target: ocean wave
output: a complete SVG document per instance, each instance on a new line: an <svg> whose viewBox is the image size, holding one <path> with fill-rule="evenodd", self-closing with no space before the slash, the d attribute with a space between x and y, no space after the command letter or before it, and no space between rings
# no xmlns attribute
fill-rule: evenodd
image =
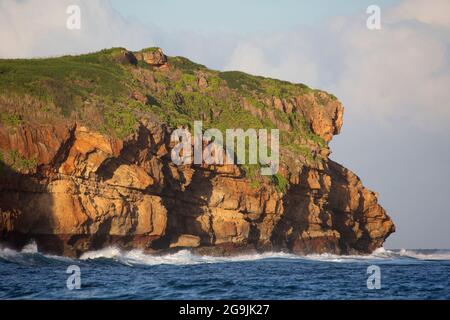
<svg viewBox="0 0 450 320"><path fill-rule="evenodd" d="M161 255L155 255L147 254L140 250L122 251L115 247L109 247L100 250L87 252L80 257L81 260L106 259L112 259L121 263L129 265L139 264L150 265L168 264L181 265L208 263L216 263L235 262L252 261L270 259L280 259L303 260L329 262L365 262L373 260L376 261L389 261L401 259L424 260L450 260L450 251L431 250L388 250L382 247L367 255L340 255L324 253L325 254L314 254L302 256L281 252L271 252L252 254L240 255L228 257L202 256L194 254L188 250L182 250L176 253Z"/></svg>
<svg viewBox="0 0 450 320"><path fill-rule="evenodd" d="M58 261L63 262L73 261L73 259L66 257L62 256L50 255L46 255L39 252L36 242L32 241L23 247L21 251L18 251L0 246L0 261L2 260L13 263L29 265L38 264L44 262Z"/></svg>
<svg viewBox="0 0 450 320"><path fill-rule="evenodd" d="M281 252L271 252L240 255L228 257L204 256L197 255L188 250L182 250L175 253L160 255L153 255L145 253L141 250L137 250L123 251L116 247L107 247L99 250L86 252L78 259L82 261L112 260L128 266L137 265L160 265L164 264L175 265L183 265L253 261L271 259L281 259L343 263L376 261L383 262L383 261L410 260L430 261L437 260L450 260L450 250L409 250L405 249L397 250L388 250L384 248L380 248L376 250L371 254L365 255L350 255L320 254L314 254L302 256ZM15 251L7 248L0 247L0 259L15 263L24 264L33 264L43 260L57 260L61 262L72 262L76 260L70 258L39 253L36 243L32 242L19 251Z"/></svg>
<svg viewBox="0 0 450 320"><path fill-rule="evenodd" d="M305 256L306 259L310 259L314 260L334 262L350 262L354 261L377 260L385 260L387 261L401 259L424 260L450 260L450 250L444 250L422 249L414 250L403 249L397 250L389 250L382 247L375 250L372 254L362 255L345 255L323 254L317 254L309 255Z"/></svg>
<svg viewBox="0 0 450 320"><path fill-rule="evenodd" d="M395 258L395 255L393 251L387 250L382 247L375 250L372 254L362 255L340 255L327 253L319 254L311 254L301 257L308 260L322 261L327 262L354 262L361 261L363 262L369 260L385 260Z"/></svg>
<svg viewBox="0 0 450 320"><path fill-rule="evenodd" d="M400 249L396 254L401 257L406 257L421 260L450 260L450 251L448 250L414 250Z"/></svg>
<svg viewBox="0 0 450 320"><path fill-rule="evenodd" d="M38 249L37 245L35 241L33 241L23 247L21 251L23 253L29 253L33 254L34 253L38 253Z"/></svg>
<svg viewBox="0 0 450 320"><path fill-rule="evenodd" d="M122 251L115 247L108 247L103 249L84 253L80 258L82 260L90 260L102 258L105 259L112 259L125 264L130 265L136 264L153 265L167 264L182 265L209 263L221 263L230 262L251 261L267 259L299 259L297 255L280 252L270 252L258 254L252 254L240 255L229 257L202 256L194 254L188 250L182 250L175 253L162 255L155 255L147 254L140 250Z"/></svg>

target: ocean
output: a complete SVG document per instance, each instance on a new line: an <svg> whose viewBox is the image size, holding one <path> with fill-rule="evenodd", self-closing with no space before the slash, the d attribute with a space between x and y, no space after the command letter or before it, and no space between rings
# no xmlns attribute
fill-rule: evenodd
<svg viewBox="0 0 450 320"><path fill-rule="evenodd" d="M247 255L228 258L197 256L186 250L162 256L151 256L136 250L124 252L112 247L86 253L78 259L45 255L38 252L35 244L30 244L20 252L0 247L0 299L450 299L450 250L386 250L382 248L370 255L360 256L340 256L328 254L300 256L284 253L270 253Z"/></svg>

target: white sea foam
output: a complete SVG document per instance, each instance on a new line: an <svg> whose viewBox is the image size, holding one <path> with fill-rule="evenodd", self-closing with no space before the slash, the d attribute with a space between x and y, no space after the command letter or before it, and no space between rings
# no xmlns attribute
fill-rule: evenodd
<svg viewBox="0 0 450 320"><path fill-rule="evenodd" d="M20 254L20 252L7 248L0 247L0 257L3 258L7 259L16 255Z"/></svg>
<svg viewBox="0 0 450 320"><path fill-rule="evenodd" d="M397 250L388 250L382 247L375 250L372 254L364 255L343 255L325 254L309 255L305 256L306 259L310 259L322 261L339 262L364 261L365 260L393 260L397 259L406 258L418 260L450 260L450 251L446 250L409 250L405 249Z"/></svg>
<svg viewBox="0 0 450 320"><path fill-rule="evenodd" d="M36 243L33 241L31 242L25 246L23 248L21 251L18 251L4 247L0 246L0 257L4 258L6 259L20 256L23 253L29 253L33 254L38 252Z"/></svg>
<svg viewBox="0 0 450 320"><path fill-rule="evenodd" d="M227 257L202 256L196 255L187 250L182 250L176 253L161 255L155 255L147 254L140 250L122 251L115 247L109 247L96 251L87 252L79 259L86 260L97 259L101 258L108 259L113 259L119 262L129 265L139 264L150 265L168 264L181 265L208 263L238 262L243 261L253 261L267 259L291 259L330 262L362 262L372 260L386 261L405 258L423 260L450 260L450 252L429 252L409 250L403 249L399 251L389 250L382 248L375 250L372 254L364 255L346 255L324 254L315 254L303 256L280 252L270 252L254 254L250 254Z"/></svg>
<svg viewBox="0 0 450 320"><path fill-rule="evenodd" d="M420 260L450 260L450 253L447 249L446 251L441 250L437 250L429 252L413 250L401 249L398 253L399 256L404 257L412 258Z"/></svg>
<svg viewBox="0 0 450 320"><path fill-rule="evenodd" d="M0 257L9 261L19 263L23 263L32 262L35 258L42 257L49 259L52 259L62 261L72 261L73 259L66 257L62 256L50 255L45 255L38 252L38 248L36 243L34 240L29 243L23 247L21 251L18 251L4 247L0 246Z"/></svg>
<svg viewBox="0 0 450 320"><path fill-rule="evenodd" d="M38 250L37 245L35 241L31 241L31 242L23 247L21 251L23 253L38 253Z"/></svg>
<svg viewBox="0 0 450 320"><path fill-rule="evenodd" d="M80 258L80 260L110 259L128 265L159 265L163 264L180 265L184 265L208 263L220 263L263 260L264 259L284 259L343 263L348 262L364 262L372 260L387 262L400 259L425 260L450 260L450 250L387 250L383 248L379 248L369 255L346 255L324 254L315 254L303 256L280 252L270 252L254 254L249 254L227 257L202 256L194 254L188 250L182 250L175 253L160 255L147 254L140 250L123 251L116 247L107 247L99 250L86 252ZM43 255L38 252L36 242L31 242L19 252L6 248L0 247L0 257L12 261L18 262L22 260L21 258L27 256L39 255L51 259L72 261L72 259L64 257L49 255Z"/></svg>
<svg viewBox="0 0 450 320"><path fill-rule="evenodd" d="M101 258L112 259L128 265L138 264L153 265L166 264L183 265L207 263L220 263L227 262L250 261L274 258L291 259L298 259L299 257L295 255L281 252L274 253L270 252L258 254L253 254L241 255L230 257L222 257L204 256L196 255L187 250L182 250L176 253L161 255L155 255L147 254L140 250L122 251L115 247L109 247L103 249L84 253L80 258L82 260L88 260Z"/></svg>

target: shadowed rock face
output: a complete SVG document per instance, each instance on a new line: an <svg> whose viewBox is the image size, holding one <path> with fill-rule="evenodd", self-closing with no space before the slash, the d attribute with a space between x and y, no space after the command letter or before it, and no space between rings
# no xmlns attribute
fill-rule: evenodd
<svg viewBox="0 0 450 320"><path fill-rule="evenodd" d="M255 187L240 166L233 165L213 166L201 165L175 166L170 157L170 127L151 116L142 116L135 132L122 139L84 127L79 121L69 119L53 124L23 123L13 127L0 123L0 150L9 156L9 162L3 158L0 169L0 243L19 249L34 239L40 251L76 257L86 251L113 245L126 249L139 248L151 254L189 248L199 254L227 255L251 251L273 251L280 250L301 254L330 252L340 254L369 253L382 245L384 241L395 229L391 220L377 201L377 195L364 187L356 175L328 158L330 151L328 146L309 145L301 139L293 143L306 143L312 153L319 155L321 161L311 161L282 147L280 173L288 183L286 190L279 191L266 179ZM294 123L280 121L280 115L299 115L305 119L313 133L327 143L342 129L343 107L336 99L330 99L325 93L305 94L288 98L271 97L264 100L267 109L258 108L244 97L239 100L240 106L256 118L271 120L280 130L292 131ZM127 60L143 61L163 72L171 72L171 66L160 49L133 54L125 50ZM137 79L156 92L165 89L142 73ZM199 90L209 90L208 73L196 73ZM131 97L144 103L147 98L141 93L134 91ZM33 165L15 164L22 159L35 159Z"/></svg>

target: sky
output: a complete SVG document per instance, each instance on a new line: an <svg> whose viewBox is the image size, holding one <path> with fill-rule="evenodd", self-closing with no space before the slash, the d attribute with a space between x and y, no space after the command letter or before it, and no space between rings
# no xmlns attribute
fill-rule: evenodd
<svg viewBox="0 0 450 320"><path fill-rule="evenodd" d="M150 21L167 30L188 29L203 32L221 31L227 33L241 33L282 31L300 24L307 25L322 23L328 18L338 15L347 15L365 11L373 1L361 0L346 0L342 1L328 0L303 1L295 0L286 0L278 2L271 0L230 0L226 1L196 0L187 1L183 0L156 0L152 1L142 0L129 1L125 0L112 0L112 5L126 17L136 18L143 22ZM382 0L377 3L381 5L395 3L395 0Z"/></svg>
<svg viewBox="0 0 450 320"><path fill-rule="evenodd" d="M237 70L302 83L334 93L345 106L343 131L331 141L332 158L354 171L367 187L379 193L380 203L394 220L398 230L385 243L386 248L450 248L450 125L450 0L323 0L309 1L287 0L274 1L264 0L190 0L0 0L0 58L39 57L90 52L107 47L120 46L133 50L151 46L160 46L167 54L184 56L218 70ZM68 30L66 7L77 3L81 9L81 30ZM381 30L369 30L366 26L368 5L378 5L381 10Z"/></svg>

